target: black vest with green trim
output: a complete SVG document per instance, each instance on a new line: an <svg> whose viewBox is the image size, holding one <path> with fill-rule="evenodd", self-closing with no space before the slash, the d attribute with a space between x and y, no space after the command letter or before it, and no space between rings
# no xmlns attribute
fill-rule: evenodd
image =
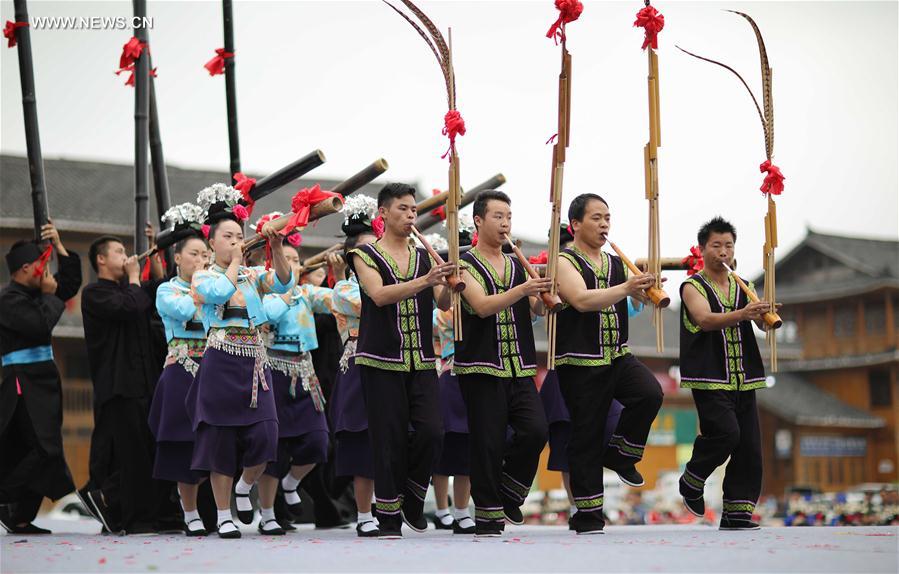
<svg viewBox="0 0 899 574"><path fill-rule="evenodd" d="M681 386L685 388L708 390L752 390L766 387L764 367L751 321L743 321L735 326L713 331L703 331L690 317L686 305L682 305L680 333L680 370ZM685 288L695 288L707 300L712 313L726 313L745 307L749 300L729 274L729 290L725 294L701 272L686 279L681 285L680 292L682 301Z"/></svg>
<svg viewBox="0 0 899 574"><path fill-rule="evenodd" d="M462 340L455 343L455 354L453 370L454 374L483 374L505 378L534 376L536 372L536 355L529 300L528 296L523 297L511 306L494 315L484 318L479 317L465 301L463 291ZM500 294L526 282L528 276L518 260L505 254L504 282L500 280L494 269L478 249L474 248L460 257L460 265L478 281L488 296Z"/></svg>
<svg viewBox="0 0 899 574"><path fill-rule="evenodd" d="M355 358L356 364L394 371L418 371L435 369L435 359L432 341L432 325L434 288L426 288L414 296L390 305L377 306L364 289L360 287L361 307L359 333ZM394 285L427 275L431 267L430 259L424 249L410 248L410 260L406 276L402 276L394 260L376 243L361 246L351 251L351 266L365 264L378 271L385 286Z"/></svg>
<svg viewBox="0 0 899 574"><path fill-rule="evenodd" d="M628 338L628 324L627 297L617 303L600 311L582 312L567 304L557 315L555 365L594 366L608 365L616 358L630 353L626 345ZM602 263L598 269L595 263L586 253L573 246L563 250L560 255L568 260L580 274L588 289L607 289L627 281L622 261L616 256L601 251Z"/></svg>

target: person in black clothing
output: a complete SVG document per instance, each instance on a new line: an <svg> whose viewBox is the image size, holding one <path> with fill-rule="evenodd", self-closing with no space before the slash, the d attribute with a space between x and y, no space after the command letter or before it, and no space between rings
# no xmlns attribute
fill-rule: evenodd
<svg viewBox="0 0 899 574"><path fill-rule="evenodd" d="M111 532L139 533L151 531L156 511L154 499L156 493L152 475L154 443L147 421L150 400L163 366L155 354L153 338L157 336L151 324L157 281L141 284L139 263L136 256L127 257L124 245L116 237L104 236L94 241L89 252L90 262L98 277L97 282L87 285L82 292L82 313L93 388L94 424L90 456L90 481L78 493L86 507ZM154 263L154 277L161 277L161 268Z"/></svg>
<svg viewBox="0 0 899 574"><path fill-rule="evenodd" d="M0 293L0 354L2 358L2 383L0 387L0 523L8 532L16 534L47 534L51 532L32 525L44 496L57 500L75 489L64 455L61 430L62 422L61 382L50 345L52 331L65 309L65 302L75 296L81 284L81 270L79 256L64 247L54 226L49 223L42 227L41 239L50 241L57 253L58 271L54 277L41 260L41 250L35 242L21 241L14 244L6 257L12 281Z"/></svg>
<svg viewBox="0 0 899 574"><path fill-rule="evenodd" d="M551 290L552 279L529 278L520 262L503 252L502 248L511 229L511 199L500 191L483 191L474 201L473 212L479 238L477 246L461 256L460 265L466 287L463 293L462 340L456 342L453 372L457 374L468 417L470 456L471 493L475 503L475 536L497 537L503 533L505 521L520 525L524 520L520 508L531 487L547 437L546 417L533 379L536 373L536 354L531 318L545 312L538 293ZM513 430L512 440L507 442L507 426Z"/></svg>

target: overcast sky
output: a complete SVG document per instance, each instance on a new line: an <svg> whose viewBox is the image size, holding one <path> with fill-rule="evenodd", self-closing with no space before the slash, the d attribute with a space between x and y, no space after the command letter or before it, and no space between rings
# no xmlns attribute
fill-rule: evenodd
<svg viewBox="0 0 899 574"><path fill-rule="evenodd" d="M778 200L781 256L804 236L806 225L820 231L897 239L897 163L897 2L674 2L653 3L667 18L660 40L662 147L659 153L662 255L685 256L702 221L721 213L739 228L738 256L745 271L760 269L765 205L758 166L765 158L761 125L748 94L736 78L724 70L679 53L674 44L729 64L741 73L761 98L757 43L748 23L722 8L738 9L752 15L763 32L774 74L775 160L786 176L786 190ZM380 1L234 2L241 157L244 171L267 173L319 147L329 161L314 174L345 177L382 155L390 162L389 178L416 181L426 190L446 186L445 138L440 134L446 103L441 73L432 54L412 28ZM516 233L534 239L545 237L549 218L548 190L551 147L543 143L555 132L559 48L544 36L557 14L552 1L422 1L418 3L442 30L452 26L458 102L469 132L459 140L463 186L472 186L499 171L507 175ZM643 146L647 139L646 54L640 50L642 31L631 26L642 1L586 2L582 17L567 28L573 60L572 139L565 170L565 203L580 192L597 192L609 200L613 215L612 236L634 259L646 253L647 208L643 190ZM41 138L45 157L132 162L134 93L115 72L122 46L132 34L125 30L32 30ZM148 1L155 22L150 34L166 160L177 167L227 169L229 160L223 76L210 77L202 66L222 44L221 2ZM4 47L2 53L2 153L26 153L16 50ZM30 16L131 16L131 2L30 1ZM13 19L13 2L2 0L2 21ZM132 189L122 189L122 201L132 201ZM2 201L29 201L3 196Z"/></svg>

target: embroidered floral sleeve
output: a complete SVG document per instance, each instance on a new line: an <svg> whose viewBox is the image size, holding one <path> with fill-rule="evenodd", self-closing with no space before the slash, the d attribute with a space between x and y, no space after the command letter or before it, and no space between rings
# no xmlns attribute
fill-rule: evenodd
<svg viewBox="0 0 899 574"><path fill-rule="evenodd" d="M287 311L289 307L284 301L281 295L275 294L266 294L263 299L263 308L270 323L277 323Z"/></svg>
<svg viewBox="0 0 899 574"><path fill-rule="evenodd" d="M288 283L282 283L278 277L274 267L267 271L262 267L254 267L249 270L255 276L257 289L261 295L272 293L279 294L284 294L291 290L295 284L295 280L291 272Z"/></svg>
<svg viewBox="0 0 899 574"><path fill-rule="evenodd" d="M228 302L236 290L235 285L223 274L214 273L207 271L202 271L194 274L192 282L192 288L204 303L212 305L222 305Z"/></svg>
<svg viewBox="0 0 899 574"><path fill-rule="evenodd" d="M347 316L358 317L361 315L361 299L358 282L349 280L343 280L336 283L333 289L333 293L331 299L331 312Z"/></svg>
<svg viewBox="0 0 899 574"><path fill-rule="evenodd" d="M160 315L168 316L180 321L187 321L192 319L197 313L197 308L189 291L176 288L167 282L158 287L156 297L156 306Z"/></svg>
<svg viewBox="0 0 899 574"><path fill-rule="evenodd" d="M334 291L330 288L324 287L319 287L307 284L303 286L308 303L313 313L331 313L332 300Z"/></svg>

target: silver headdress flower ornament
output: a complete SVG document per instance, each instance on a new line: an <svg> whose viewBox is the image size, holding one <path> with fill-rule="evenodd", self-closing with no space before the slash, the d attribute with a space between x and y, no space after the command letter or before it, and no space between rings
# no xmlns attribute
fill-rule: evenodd
<svg viewBox="0 0 899 574"><path fill-rule="evenodd" d="M192 237L205 238L203 222L206 216L205 210L197 204L188 202L173 206L166 211L161 218L163 222L170 224L169 228L160 232L156 242L157 251L163 250L185 239Z"/></svg>
<svg viewBox="0 0 899 574"><path fill-rule="evenodd" d="M350 236L357 235L361 233L373 231L373 223L377 217L378 208L376 199L366 195L353 195L345 198L343 209L340 212L344 214L344 222L342 225L342 230L346 236Z"/></svg>
<svg viewBox="0 0 899 574"><path fill-rule="evenodd" d="M243 194L232 186L222 183L216 183L200 191L196 202L206 213L206 222L210 224L222 219L231 219L242 223L250 216L246 206L242 204Z"/></svg>
<svg viewBox="0 0 899 574"><path fill-rule="evenodd" d="M433 233L424 235L425 240L438 252L447 250L449 246L446 239L437 233ZM425 246L419 241L417 237L413 235L416 245L423 248Z"/></svg>

